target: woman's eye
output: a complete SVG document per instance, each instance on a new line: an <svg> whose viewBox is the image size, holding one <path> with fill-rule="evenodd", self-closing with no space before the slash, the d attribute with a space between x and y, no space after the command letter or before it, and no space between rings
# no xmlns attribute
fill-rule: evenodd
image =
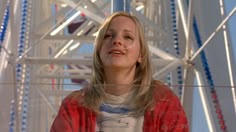
<svg viewBox="0 0 236 132"><path fill-rule="evenodd" d="M134 39L130 36L125 36L125 39L129 39L133 40Z"/></svg>
<svg viewBox="0 0 236 132"><path fill-rule="evenodd" d="M107 34L103 37L105 38L109 38L113 36L111 34Z"/></svg>

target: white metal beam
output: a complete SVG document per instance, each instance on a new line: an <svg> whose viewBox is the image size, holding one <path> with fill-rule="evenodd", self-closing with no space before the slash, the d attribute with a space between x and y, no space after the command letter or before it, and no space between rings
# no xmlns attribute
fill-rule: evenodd
<svg viewBox="0 0 236 132"><path fill-rule="evenodd" d="M195 79L193 71L195 69L193 69L194 67L190 65L186 64L185 65L184 69L183 82L182 91L181 102L185 110L186 114L188 118L189 123L189 127L192 128L191 125L192 127L192 121L193 105L193 97L194 79Z"/></svg>
<svg viewBox="0 0 236 132"><path fill-rule="evenodd" d="M79 10L80 11L84 13L91 19L99 23L100 25L104 20L106 18L97 15L97 14L94 13L80 6L77 7L75 3L73 1L67 0L60 0L63 2L74 8Z"/></svg>
<svg viewBox="0 0 236 132"><path fill-rule="evenodd" d="M103 9L105 8L101 8L99 7L95 4L89 0L90 1L86 1L86 2L90 9L93 8L91 9L95 9L95 13L96 11L99 15L100 16L104 18L106 17L104 13L103 14L102 9ZM109 2L108 0L107 4Z"/></svg>
<svg viewBox="0 0 236 132"><path fill-rule="evenodd" d="M60 58L56 59L52 58L34 57L26 57L28 58L24 58L19 61L19 63L26 64L80 64L91 65L92 63L91 64L91 59L79 58Z"/></svg>
<svg viewBox="0 0 236 132"><path fill-rule="evenodd" d="M59 20L64 19L64 14L69 11L70 8L71 10L71 7L67 7L65 8L61 8L58 12L57 10L57 15L55 16L51 16L47 18L42 22L38 25L37 24L37 28L36 26L34 30L36 33L37 31L46 32L48 31L48 27L44 25L51 25L53 20L54 19L55 19ZM57 18L54 18L55 17Z"/></svg>
<svg viewBox="0 0 236 132"><path fill-rule="evenodd" d="M44 35L40 36L41 37L33 42L32 43L30 47L26 49L24 53L23 52L22 56L18 57L15 62L15 63L19 63L17 62L21 61L21 59L25 57L34 47L40 43L40 41L41 41L47 36L54 30L54 26L52 27L46 32L45 33ZM61 24L64 20L65 19L61 19L55 26L56 27ZM76 7L80 4L82 3L80 2L78 2L77 5L73 5Z"/></svg>
<svg viewBox="0 0 236 132"><path fill-rule="evenodd" d="M166 75L168 75L166 74L174 70L179 66L183 65L184 63L185 62L179 59L176 59L174 60L170 63L155 73L153 75L154 78L160 79Z"/></svg>
<svg viewBox="0 0 236 132"><path fill-rule="evenodd" d="M186 16L185 11L186 13L183 2L182 0L176 0L177 4L177 5L179 12L183 27L185 36L187 39L188 34L187 36L188 30Z"/></svg>
<svg viewBox="0 0 236 132"><path fill-rule="evenodd" d="M36 77L41 78L45 78L49 79L53 78L58 79L90 79L91 77L91 75L59 75L53 74L55 75L36 75Z"/></svg>
<svg viewBox="0 0 236 132"><path fill-rule="evenodd" d="M151 52L163 59L168 60L172 60L177 59L177 58L170 54L158 48L151 45L149 45L149 48Z"/></svg>
<svg viewBox="0 0 236 132"><path fill-rule="evenodd" d="M60 58L56 59L52 58L38 57L26 57L28 58L24 58L18 63L27 64L74 64L91 65L92 63L92 59L82 58ZM156 66L165 66L170 63L174 60L167 60L153 58L152 61L153 65ZM173 61L175 61L176 62L181 62L182 65L182 61L178 59L177 59Z"/></svg>
<svg viewBox="0 0 236 132"><path fill-rule="evenodd" d="M193 61L200 53L205 47L206 45L207 47L207 43L208 45L210 40L211 42L211 40L215 35L226 23L233 15L236 11L236 7L234 7L234 8L229 14L218 26L215 31L211 33L211 34L202 45L192 56L190 60Z"/></svg>
<svg viewBox="0 0 236 132"><path fill-rule="evenodd" d="M202 78L201 73L195 69L194 72L196 76L198 87L199 92L203 109L207 123L209 130L209 132L216 132L216 130L214 122L212 115L213 110L210 109L210 107L207 97L205 89L205 87L203 87L203 83L204 85Z"/></svg>
<svg viewBox="0 0 236 132"><path fill-rule="evenodd" d="M185 55L185 59L190 59L190 57L192 49L191 40L192 40L191 37L192 33L192 29L193 13L193 6L194 8L193 3L194 5L193 1L194 2L193 0L189 0L188 16L187 27L188 31L187 29L186 44Z"/></svg>
<svg viewBox="0 0 236 132"><path fill-rule="evenodd" d="M228 40L229 39L226 29L226 25L224 25L223 28L224 43L225 45L226 58L228 67L228 71L230 84L232 86L235 86L233 73L232 64L231 54ZM234 113L236 116L236 97L235 88L233 87L231 89L232 95L232 99L234 103ZM219 0L220 4L220 8L221 14L223 17L225 16L224 9L225 11L224 7L225 7L223 3L224 3L223 0Z"/></svg>
<svg viewBox="0 0 236 132"><path fill-rule="evenodd" d="M143 21L143 25L144 24L148 27L149 27L150 30L154 30L152 31L157 33L155 34L160 34L160 32L167 41L169 37L170 38L171 38L169 34L161 28L159 27L158 26L158 25L154 23L145 16L139 12L135 9L131 7L130 9L133 14L139 18L142 23Z"/></svg>
<svg viewBox="0 0 236 132"><path fill-rule="evenodd" d="M51 109L54 114L58 113L57 112L57 111L54 107L53 103L47 98L50 96L45 96L45 95L41 90L39 87L38 89L36 89L39 94L46 103L50 109Z"/></svg>
<svg viewBox="0 0 236 132"><path fill-rule="evenodd" d="M93 43L95 39L95 37L93 36L84 36L70 35L64 36L66 35L57 35L53 36L47 35L49 36L45 36L44 39L45 40L73 40L71 39L81 42L88 42ZM37 34L35 34L31 37L39 38L43 35Z"/></svg>

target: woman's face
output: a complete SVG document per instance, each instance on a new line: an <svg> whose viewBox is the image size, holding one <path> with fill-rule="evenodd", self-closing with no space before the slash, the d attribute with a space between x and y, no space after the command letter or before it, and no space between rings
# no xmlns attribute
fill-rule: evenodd
<svg viewBox="0 0 236 132"><path fill-rule="evenodd" d="M137 62L141 62L140 46L139 39L139 35L138 30L135 23L130 18L122 16L116 16L118 17L113 18L105 34L100 52L100 57L105 71L107 67L108 68L135 68Z"/></svg>

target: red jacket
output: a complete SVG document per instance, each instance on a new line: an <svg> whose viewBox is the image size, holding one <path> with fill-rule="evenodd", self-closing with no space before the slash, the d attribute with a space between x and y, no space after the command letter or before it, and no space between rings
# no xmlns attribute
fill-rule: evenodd
<svg viewBox="0 0 236 132"><path fill-rule="evenodd" d="M160 101L155 104L154 110L146 110L144 117L143 128L143 132L189 132L188 128L187 119L184 111L177 96L170 90L167 90L166 94L165 99ZM63 101L58 114L55 119L51 127L51 132L95 132L96 120L96 114L92 111L82 106L78 105L78 100L76 99L67 97Z"/></svg>

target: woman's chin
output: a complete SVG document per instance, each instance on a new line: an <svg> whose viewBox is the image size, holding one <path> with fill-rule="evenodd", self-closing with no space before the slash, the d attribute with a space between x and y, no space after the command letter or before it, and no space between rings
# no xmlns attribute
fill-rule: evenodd
<svg viewBox="0 0 236 132"><path fill-rule="evenodd" d="M104 67L104 68L111 69L121 69L128 68L128 67L121 63L111 63L113 64L109 64L105 66Z"/></svg>

